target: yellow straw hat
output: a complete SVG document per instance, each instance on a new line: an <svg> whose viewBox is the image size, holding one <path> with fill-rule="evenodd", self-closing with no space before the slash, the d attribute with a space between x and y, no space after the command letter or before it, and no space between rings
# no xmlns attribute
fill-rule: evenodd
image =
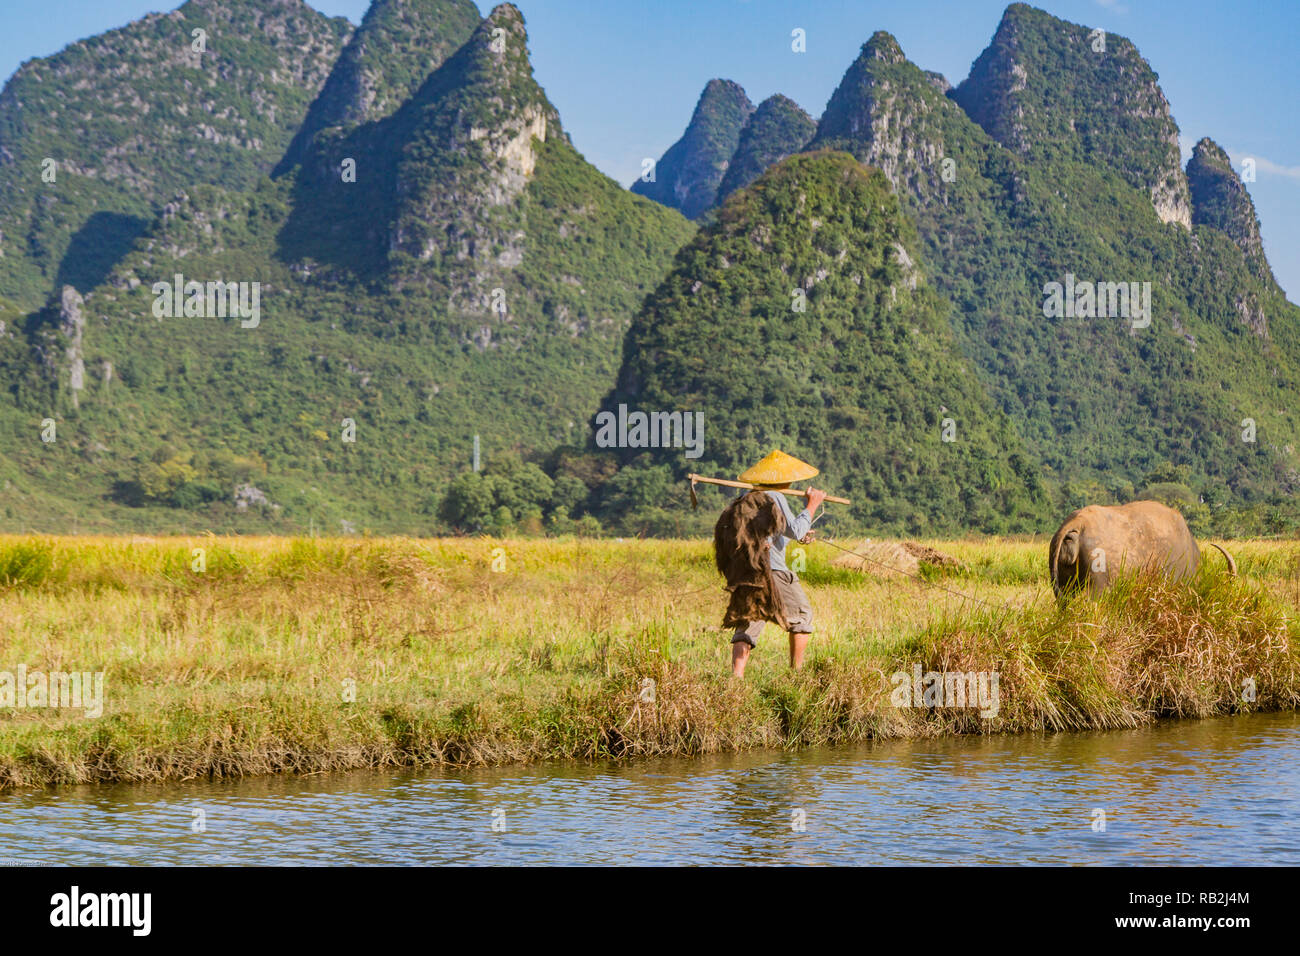
<svg viewBox="0 0 1300 956"><path fill-rule="evenodd" d="M758 485L771 485L784 484L811 478L820 473L818 469L779 450L774 450L755 465L740 475L739 480Z"/></svg>

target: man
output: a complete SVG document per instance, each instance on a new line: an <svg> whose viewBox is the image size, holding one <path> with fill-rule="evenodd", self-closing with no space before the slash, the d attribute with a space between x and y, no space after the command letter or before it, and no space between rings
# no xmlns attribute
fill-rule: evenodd
<svg viewBox="0 0 1300 956"><path fill-rule="evenodd" d="M743 678L748 659L767 620L777 622L788 631L791 668L801 669L807 644L812 632L812 609L798 579L786 564L785 553L789 541L807 539L818 508L822 505L827 493L810 487L805 493L806 506L796 517L780 490L789 488L793 482L808 479L819 473L815 467L776 450L738 478L756 486L756 490L733 502L720 518L715 533L715 558L733 594L724 626L735 626L732 642L732 676ZM749 555L745 554L747 539L763 534Z"/></svg>

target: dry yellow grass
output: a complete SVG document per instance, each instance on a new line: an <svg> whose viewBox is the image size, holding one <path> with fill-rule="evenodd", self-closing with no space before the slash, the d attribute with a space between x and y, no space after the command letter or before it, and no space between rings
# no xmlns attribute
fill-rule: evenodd
<svg viewBox="0 0 1300 956"><path fill-rule="evenodd" d="M104 715L94 720L69 710L0 708L0 787L118 779L155 779L404 765L678 753L854 740L873 736L1128 726L1163 715L1215 713L1250 707L1293 707L1300 696L1292 618L1300 592L1300 563L1293 543L1233 542L1244 579L1231 582L1210 560L1194 588L1137 581L1104 600L1058 606L1045 582L1045 541L979 540L928 542L965 565L932 582L985 600L999 611L911 579L883 579L830 566L838 552L813 544L802 576L817 614L817 632L803 673L787 672L784 637L769 625L742 684L728 678L729 640L717 627L726 600L705 542L530 539L55 538L0 536L0 671L104 671ZM891 707L889 674L913 665L1002 672L1002 712L990 721L968 711L902 710ZM1244 677L1257 681L1256 702L1240 700ZM654 702L640 699L645 679L655 681ZM204 571L194 571L195 549L203 549Z"/></svg>

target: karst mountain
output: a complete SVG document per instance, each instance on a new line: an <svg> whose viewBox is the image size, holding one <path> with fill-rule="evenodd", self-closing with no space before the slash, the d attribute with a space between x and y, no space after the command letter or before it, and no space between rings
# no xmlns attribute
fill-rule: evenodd
<svg viewBox="0 0 1300 956"><path fill-rule="evenodd" d="M844 526L890 533L1047 530L1054 517L1081 503L1156 494L1183 507L1198 527L1277 531L1296 518L1300 313L1275 282L1248 187L1222 147L1204 137L1181 163L1178 123L1155 71L1130 40L1020 4L1009 6L965 79L954 83L912 61L889 33L868 36L818 117L779 93L755 105L736 81L707 83L679 140L637 181L619 185L587 163L533 72L524 15L507 3L482 16L471 0L376 0L357 27L296 0L194 0L22 64L0 96L0 530L405 532L571 530L643 534L696 533L710 518L687 513L681 484L688 470L734 474L773 446L813 461L856 501ZM704 451L597 444L593 416L620 408L704 414ZM471 471L476 435L484 468Z"/></svg>

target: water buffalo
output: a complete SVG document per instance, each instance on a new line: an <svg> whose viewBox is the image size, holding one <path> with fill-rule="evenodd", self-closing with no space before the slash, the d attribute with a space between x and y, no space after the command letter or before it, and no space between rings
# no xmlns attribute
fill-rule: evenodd
<svg viewBox="0 0 1300 956"><path fill-rule="evenodd" d="M1178 581L1195 573L1201 560L1198 547L1181 513L1158 502L1144 500L1116 506L1087 506L1072 513L1052 538L1049 550L1050 573L1053 587L1057 594L1084 585L1094 595L1104 590L1124 567L1131 571L1153 568L1161 570ZM1230 574L1237 574L1235 562L1224 548L1213 544L1226 557Z"/></svg>

